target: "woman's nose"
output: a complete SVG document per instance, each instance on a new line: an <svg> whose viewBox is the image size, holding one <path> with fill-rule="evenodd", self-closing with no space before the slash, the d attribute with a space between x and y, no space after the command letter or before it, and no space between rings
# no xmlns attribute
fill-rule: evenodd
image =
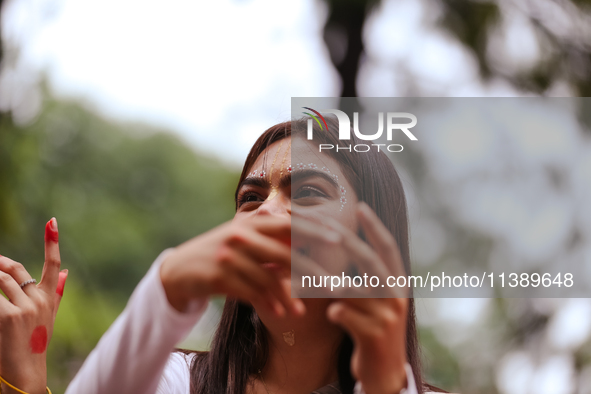
<svg viewBox="0 0 591 394"><path fill-rule="evenodd" d="M271 193L267 199L261 204L257 210L257 214L266 215L291 215L291 202L290 198L282 193Z"/></svg>

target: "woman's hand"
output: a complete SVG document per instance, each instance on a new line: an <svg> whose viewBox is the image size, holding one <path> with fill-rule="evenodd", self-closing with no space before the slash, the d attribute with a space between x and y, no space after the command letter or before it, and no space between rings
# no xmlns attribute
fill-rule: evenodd
<svg viewBox="0 0 591 394"><path fill-rule="evenodd" d="M289 217L285 218L263 215L241 220L235 220L224 224L179 246L162 264L160 275L169 301L177 310L183 311L192 298L205 297L216 294L223 294L260 305L266 305L275 315L283 315L287 310L299 316L305 311L304 306L300 299L291 298L289 281L279 281L278 273L283 270L289 272L291 264L291 221ZM319 232L309 237L326 237L324 233Z"/></svg>
<svg viewBox="0 0 591 394"><path fill-rule="evenodd" d="M0 296L0 376L17 388L30 394L45 393L46 383L46 349L52 335L55 318L62 297L68 270L60 271L61 263L58 242L57 221L53 218L46 224L45 239L45 261L41 281L38 285L31 283L22 288L18 285L31 279L23 265L0 255L0 288L9 299ZM13 390L4 385L2 393L13 393Z"/></svg>
<svg viewBox="0 0 591 394"><path fill-rule="evenodd" d="M355 345L351 363L351 370L356 379L361 381L365 394L397 394L407 385L405 367L406 361L406 344L405 339L408 308L408 288L396 288L392 289L385 287L390 292L390 298L354 298L342 299L330 305L327 311L328 317L333 322L342 326L351 336ZM366 204L360 204L358 218L372 249L354 233L337 223L332 223L333 227L342 235L344 246L354 262L358 263L366 273L370 272L379 276L382 283L388 275L400 276L405 274L402 261L398 247L392 235L375 214Z"/></svg>

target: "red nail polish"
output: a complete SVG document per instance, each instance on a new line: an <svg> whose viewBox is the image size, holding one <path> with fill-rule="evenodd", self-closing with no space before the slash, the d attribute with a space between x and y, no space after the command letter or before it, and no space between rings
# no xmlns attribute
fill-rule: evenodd
<svg viewBox="0 0 591 394"><path fill-rule="evenodd" d="M58 283L57 287L56 292L59 296L63 296L64 289L66 280L68 274L68 270L67 269L60 272L59 275Z"/></svg>
<svg viewBox="0 0 591 394"><path fill-rule="evenodd" d="M59 235L57 226L57 222L55 218L53 218L48 222L47 222L45 230L45 241L47 242L52 241L50 242L58 243L59 239Z"/></svg>
<svg viewBox="0 0 591 394"><path fill-rule="evenodd" d="M45 352L47 345L48 339L48 335L47 330L45 326L37 326L32 333L30 341L30 345L32 353L37 354Z"/></svg>

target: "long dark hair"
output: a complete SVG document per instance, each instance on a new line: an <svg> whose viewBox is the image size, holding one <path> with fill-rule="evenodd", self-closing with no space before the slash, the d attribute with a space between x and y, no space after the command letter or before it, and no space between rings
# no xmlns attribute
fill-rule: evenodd
<svg viewBox="0 0 591 394"><path fill-rule="evenodd" d="M266 329L252 306L227 298L222 314L220 323L213 339L210 352L196 352L190 367L192 394L243 394L251 377L263 368L268 356L268 346ZM398 243L406 271L410 275L410 264L408 222L406 201L401 181L393 165L384 153L375 151L361 153L351 152L337 154L333 149L327 153L338 162L343 173L356 192L359 201L364 201L377 213ZM307 118L277 124L265 131L256 141L247 157L240 177L239 184L245 179L255 161L271 144L291 136L305 136L307 125ZM406 336L406 351L407 359L412 368L420 393L424 392L414 304L414 300L410 297L409 301ZM340 347L337 364L338 378L341 389L344 394L352 394L355 381L350 372L350 361L353 350L353 344L350 337L345 335ZM314 129L314 138L320 142L337 146L346 146L337 136L338 124L335 119L327 117L329 132ZM356 144L360 142L353 136L349 143Z"/></svg>

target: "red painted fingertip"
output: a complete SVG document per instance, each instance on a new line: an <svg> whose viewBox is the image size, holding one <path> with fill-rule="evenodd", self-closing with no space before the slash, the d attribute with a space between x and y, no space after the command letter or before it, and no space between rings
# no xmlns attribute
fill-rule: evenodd
<svg viewBox="0 0 591 394"><path fill-rule="evenodd" d="M58 284L57 287L56 292L61 298L63 295L64 289L66 281L68 274L68 270L66 269L67 270L62 270L59 274Z"/></svg>
<svg viewBox="0 0 591 394"><path fill-rule="evenodd" d="M45 326L37 326L32 333L30 341L30 345L32 353L37 354L45 352L47 347L48 339L48 335L47 330Z"/></svg>
<svg viewBox="0 0 591 394"><path fill-rule="evenodd" d="M59 239L59 235L58 231L57 222L55 218L53 218L48 222L47 222L45 230L45 241L47 242L51 242L58 243Z"/></svg>

